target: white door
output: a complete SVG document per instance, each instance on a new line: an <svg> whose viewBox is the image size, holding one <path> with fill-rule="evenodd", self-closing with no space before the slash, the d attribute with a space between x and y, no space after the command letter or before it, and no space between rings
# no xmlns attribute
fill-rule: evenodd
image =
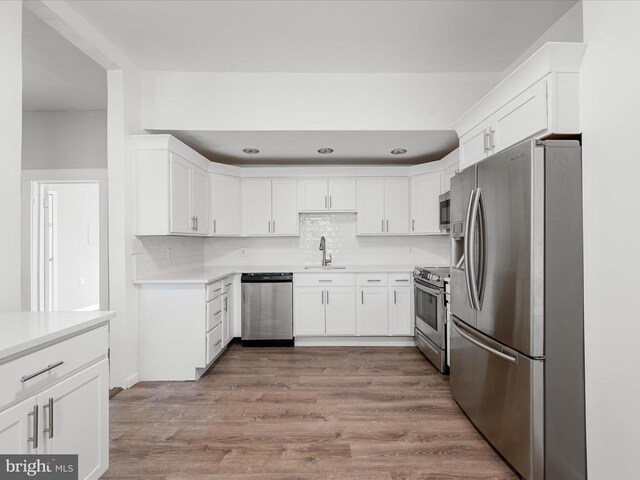
<svg viewBox="0 0 640 480"><path fill-rule="evenodd" d="M440 233L439 222L439 196L441 192L441 175L438 171L437 173L430 173L416 176L411 179L411 208L412 212L411 225L411 234L427 234Z"/></svg>
<svg viewBox="0 0 640 480"><path fill-rule="evenodd" d="M299 208L300 211L323 211L328 209L327 180L324 178L320 178L316 179L301 179L298 184L299 188L299 199L300 203Z"/></svg>
<svg viewBox="0 0 640 480"><path fill-rule="evenodd" d="M208 185L209 181L207 172L196 167L192 167L191 178L191 217L194 217L195 233L202 234L207 234L209 230L209 225L207 212L208 208Z"/></svg>
<svg viewBox="0 0 640 480"><path fill-rule="evenodd" d="M325 297L326 309L326 335L356 335L356 289L353 287L331 287L326 289Z"/></svg>
<svg viewBox="0 0 640 480"><path fill-rule="evenodd" d="M356 183L354 178L333 178L328 180L329 206L332 211L356 211Z"/></svg>
<svg viewBox="0 0 640 480"><path fill-rule="evenodd" d="M271 233L277 235L297 235L299 231L299 218L297 206L297 183L295 179L272 179L272 229Z"/></svg>
<svg viewBox="0 0 640 480"><path fill-rule="evenodd" d="M384 197L385 190L383 178L363 178L358 180L357 185L357 212L358 234L381 234L385 233L384 213L385 202Z"/></svg>
<svg viewBox="0 0 640 480"><path fill-rule="evenodd" d="M387 294L387 287L363 287L359 289L359 297L357 307L357 334L361 336L371 336L388 335L389 330L388 325Z"/></svg>
<svg viewBox="0 0 640 480"><path fill-rule="evenodd" d="M460 168L461 170L480 161L488 155L489 148L488 139L488 134L489 126L482 124L460 138Z"/></svg>
<svg viewBox="0 0 640 480"><path fill-rule="evenodd" d="M211 198L211 231L213 235L239 235L241 232L241 211L240 182L240 178L224 175L215 174L211 173L211 190L210 194Z"/></svg>
<svg viewBox="0 0 640 480"><path fill-rule="evenodd" d="M294 336L314 336L325 335L325 289L317 287L296 287L294 290Z"/></svg>
<svg viewBox="0 0 640 480"><path fill-rule="evenodd" d="M267 235L271 233L271 179L258 178L242 179L242 208L245 233L249 235Z"/></svg>
<svg viewBox="0 0 640 480"><path fill-rule="evenodd" d="M411 317L411 287L391 287L389 290L389 335L405 335L409 336L413 335L413 320Z"/></svg>
<svg viewBox="0 0 640 480"><path fill-rule="evenodd" d="M34 448L34 440L29 440L34 438L35 426L35 421L34 410L38 409L36 397L34 396L0 413L0 452L3 454L32 454L38 451ZM39 431L37 434L41 435Z"/></svg>
<svg viewBox="0 0 640 480"><path fill-rule="evenodd" d="M193 233L193 225L191 217L191 164L185 160L175 155L171 154L170 167L170 231L173 233Z"/></svg>
<svg viewBox="0 0 640 480"><path fill-rule="evenodd" d="M48 454L79 454L79 479L96 479L107 469L109 444L108 431L108 360L104 360L84 370L38 395L38 401L41 406L41 416L42 452Z"/></svg>
<svg viewBox="0 0 640 480"><path fill-rule="evenodd" d="M409 178L387 178L385 181L385 229L386 233L395 234L409 234L410 212L410 192L409 194L410 185Z"/></svg>

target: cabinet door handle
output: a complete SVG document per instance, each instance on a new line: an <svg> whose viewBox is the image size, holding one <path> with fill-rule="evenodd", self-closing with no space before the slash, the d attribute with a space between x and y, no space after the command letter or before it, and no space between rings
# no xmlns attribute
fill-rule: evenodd
<svg viewBox="0 0 640 480"><path fill-rule="evenodd" d="M200 230L199 229L199 217L197 216L195 217L196 231Z"/></svg>
<svg viewBox="0 0 640 480"><path fill-rule="evenodd" d="M60 361L53 364L50 364L46 367L38 371L28 375L26 375L21 378L21 382L24 383L34 378L55 368L63 364L65 362L61 361Z"/></svg>
<svg viewBox="0 0 640 480"><path fill-rule="evenodd" d="M364 304L364 293L361 289L361 303Z"/></svg>
<svg viewBox="0 0 640 480"><path fill-rule="evenodd" d="M274 234L276 231L276 224L275 220L272 221L273 225L273 229L272 230Z"/></svg>
<svg viewBox="0 0 640 480"><path fill-rule="evenodd" d="M38 424L39 416L39 408L37 404L33 408L32 412L28 412L28 416L33 416L33 436L28 438L28 441L32 442L33 449L38 449L38 436L39 428Z"/></svg>
<svg viewBox="0 0 640 480"><path fill-rule="evenodd" d="M321 302L324 306L324 290L322 290L321 293Z"/></svg>
<svg viewBox="0 0 640 480"><path fill-rule="evenodd" d="M495 149L495 134L496 132L490 126L489 131L489 148L492 153Z"/></svg>
<svg viewBox="0 0 640 480"><path fill-rule="evenodd" d="M324 200L325 200L324 205L325 203L325 209L329 208L328 207L328 199L327 195L325 195Z"/></svg>
<svg viewBox="0 0 640 480"><path fill-rule="evenodd" d="M213 232L215 235L216 231L216 221L214 218L213 223Z"/></svg>
<svg viewBox="0 0 640 480"><path fill-rule="evenodd" d="M221 314L222 310L218 310L218 311L214 313L214 316L218 316L217 315Z"/></svg>
<svg viewBox="0 0 640 480"><path fill-rule="evenodd" d="M329 199L329 208L332 209L332 197L330 194Z"/></svg>
<svg viewBox="0 0 640 480"><path fill-rule="evenodd" d="M268 233L271 233L271 222L272 221L268 220Z"/></svg>
<svg viewBox="0 0 640 480"><path fill-rule="evenodd" d="M412 231L415 232L415 221L416 220L412 219Z"/></svg>
<svg viewBox="0 0 640 480"><path fill-rule="evenodd" d="M382 222L381 226L381 230L384 234L384 219L382 219L381 222Z"/></svg>
<svg viewBox="0 0 640 480"><path fill-rule="evenodd" d="M397 304L397 292L398 291L394 290L394 304Z"/></svg>
<svg viewBox="0 0 640 480"><path fill-rule="evenodd" d="M386 231L388 234L389 230L389 222L387 218L386 223Z"/></svg>
<svg viewBox="0 0 640 480"><path fill-rule="evenodd" d="M329 302L329 292L330 291L326 290L326 303L328 306Z"/></svg>
<svg viewBox="0 0 640 480"><path fill-rule="evenodd" d="M228 298L224 298L224 311L227 312L228 310Z"/></svg>
<svg viewBox="0 0 640 480"><path fill-rule="evenodd" d="M43 433L48 433L48 438L52 439L54 435L54 401L53 397L49 397L48 404L43 406L43 414L45 409L48 409L48 427L43 428Z"/></svg>
<svg viewBox="0 0 640 480"><path fill-rule="evenodd" d="M214 345L214 347L216 347L221 344L222 340L223 339L218 340Z"/></svg>

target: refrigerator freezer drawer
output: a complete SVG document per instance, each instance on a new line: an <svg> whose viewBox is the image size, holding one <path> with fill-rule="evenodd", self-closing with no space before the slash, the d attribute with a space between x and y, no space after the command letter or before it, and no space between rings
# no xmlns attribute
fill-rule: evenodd
<svg viewBox="0 0 640 480"><path fill-rule="evenodd" d="M544 479L543 421L543 360L535 360L521 354L487 337L452 316L450 383L453 397L474 424L513 467L526 479Z"/></svg>

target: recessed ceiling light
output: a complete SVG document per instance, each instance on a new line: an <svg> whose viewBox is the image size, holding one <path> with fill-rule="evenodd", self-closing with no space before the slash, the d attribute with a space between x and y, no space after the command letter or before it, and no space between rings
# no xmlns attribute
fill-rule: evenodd
<svg viewBox="0 0 640 480"><path fill-rule="evenodd" d="M401 155L407 153L407 149L401 148L396 148L392 150L391 151L390 153L394 155Z"/></svg>
<svg viewBox="0 0 640 480"><path fill-rule="evenodd" d="M242 151L246 154L258 154L260 151L258 149L252 148L244 148Z"/></svg>
<svg viewBox="0 0 640 480"><path fill-rule="evenodd" d="M316 151L321 154L330 154L334 152L334 149L326 147L325 148L321 148Z"/></svg>

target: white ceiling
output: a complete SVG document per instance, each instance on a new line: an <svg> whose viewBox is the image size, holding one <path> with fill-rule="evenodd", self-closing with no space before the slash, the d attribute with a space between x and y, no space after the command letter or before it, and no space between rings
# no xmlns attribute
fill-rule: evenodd
<svg viewBox="0 0 640 480"><path fill-rule="evenodd" d="M223 163L249 165L325 165L340 164L373 165L377 164L394 165L418 164L440 159L458 146L458 137L453 130L431 130L429 131L154 131L154 133L170 133L194 148L209 159ZM334 149L334 153L328 155L317 153L318 148L329 147ZM408 153L402 155L393 155L389 152L395 148L406 148ZM242 148L257 148L261 153L253 155L243 153Z"/></svg>
<svg viewBox="0 0 640 480"><path fill-rule="evenodd" d="M106 109L107 97L106 71L29 10L23 8L23 111L43 110L99 110Z"/></svg>
<svg viewBox="0 0 640 480"><path fill-rule="evenodd" d="M465 0L425 1L259 1L145 1L75 0L71 5L144 70L231 72L322 72L326 73L387 72L501 72L574 4L576 0L528 1Z"/></svg>

